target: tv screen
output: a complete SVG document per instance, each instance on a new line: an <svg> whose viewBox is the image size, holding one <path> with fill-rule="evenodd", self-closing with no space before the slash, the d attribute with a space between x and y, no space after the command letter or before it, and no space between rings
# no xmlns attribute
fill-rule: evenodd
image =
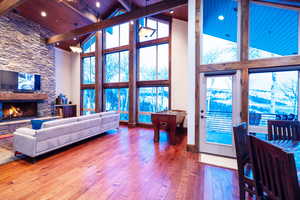
<svg viewBox="0 0 300 200"><path fill-rule="evenodd" d="M18 73L18 90L35 90L35 75L31 74L23 73Z"/></svg>
<svg viewBox="0 0 300 200"><path fill-rule="evenodd" d="M7 90L16 90L18 86L18 82L17 81L18 77L18 73L17 72L7 71L0 70L0 89Z"/></svg>

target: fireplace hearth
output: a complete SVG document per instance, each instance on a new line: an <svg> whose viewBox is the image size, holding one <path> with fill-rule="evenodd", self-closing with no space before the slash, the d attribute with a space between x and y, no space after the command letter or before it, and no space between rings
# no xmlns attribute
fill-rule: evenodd
<svg viewBox="0 0 300 200"><path fill-rule="evenodd" d="M0 121L12 120L23 119L37 116L37 102L0 102Z"/></svg>

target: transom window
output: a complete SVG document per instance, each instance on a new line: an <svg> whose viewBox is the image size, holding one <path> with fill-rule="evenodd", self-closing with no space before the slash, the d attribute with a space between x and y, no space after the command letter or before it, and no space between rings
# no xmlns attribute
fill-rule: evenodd
<svg viewBox="0 0 300 200"><path fill-rule="evenodd" d="M121 51L123 52L118 52L106 54L105 57L105 81L106 83L117 82L128 82L129 78L128 74L129 56L129 52L127 51Z"/></svg>
<svg viewBox="0 0 300 200"><path fill-rule="evenodd" d="M123 23L125 24L118 25L105 29L105 49L108 49L117 47L124 46L129 44L129 23Z"/></svg>
<svg viewBox="0 0 300 200"><path fill-rule="evenodd" d="M92 36L89 40L82 45L83 53L86 53L95 52L96 37L94 36Z"/></svg>

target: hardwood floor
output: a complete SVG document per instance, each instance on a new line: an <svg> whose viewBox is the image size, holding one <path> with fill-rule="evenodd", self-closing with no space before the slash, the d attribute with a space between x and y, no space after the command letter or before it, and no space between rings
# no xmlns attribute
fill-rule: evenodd
<svg viewBox="0 0 300 200"><path fill-rule="evenodd" d="M186 136L180 145L170 146L167 142L166 134L161 134L161 142L153 144L153 130L142 128L128 129L123 125L119 131L113 131L44 156L33 164L25 160L20 160L0 166L0 200L13 200L17 199L40 200L52 199L59 200L100 200L109 199L134 200L145 199L154 200L158 199L179 200L191 200L195 199L212 200L223 200L238 199L238 181L236 171L202 164L198 162L198 155L186 151Z"/></svg>

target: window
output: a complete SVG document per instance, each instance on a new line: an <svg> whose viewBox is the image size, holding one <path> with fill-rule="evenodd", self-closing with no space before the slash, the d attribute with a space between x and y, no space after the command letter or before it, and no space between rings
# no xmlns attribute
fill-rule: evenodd
<svg viewBox="0 0 300 200"><path fill-rule="evenodd" d="M86 53L95 52L96 37L94 36L92 36L89 40L82 45L83 53Z"/></svg>
<svg viewBox="0 0 300 200"><path fill-rule="evenodd" d="M144 123L151 123L151 113L153 112L157 112L161 111L168 110L169 106L169 88L167 87L141 87L143 88L139 88L139 107L138 114L139 122Z"/></svg>
<svg viewBox="0 0 300 200"><path fill-rule="evenodd" d="M298 54L298 22L298 11L285 9L281 8L268 6L254 3L250 3L250 38L249 59L254 59L274 57L291 55Z"/></svg>
<svg viewBox="0 0 300 200"><path fill-rule="evenodd" d="M120 119L124 121L128 121L129 117L128 113L129 107L129 103L128 88L114 88L110 89L105 89L105 107L106 111L116 111L120 112Z"/></svg>
<svg viewBox="0 0 300 200"><path fill-rule="evenodd" d="M150 37L145 37L139 36L139 41L141 42L148 41L161 38L168 37L169 35L169 23L167 22L165 22L151 18L147 18L147 23L147 27L149 27L155 30L156 30L152 36ZM144 18L143 18L139 20L139 26L140 28L144 26L146 26L146 19Z"/></svg>
<svg viewBox="0 0 300 200"><path fill-rule="evenodd" d="M139 80L143 81L148 80L168 80L169 78L169 44L159 44L161 45L156 45L148 47L144 47L139 49Z"/></svg>
<svg viewBox="0 0 300 200"><path fill-rule="evenodd" d="M81 91L83 92L82 97L83 104L82 102L83 108L83 115L87 115L90 114L95 113L95 89L85 89Z"/></svg>
<svg viewBox="0 0 300 200"><path fill-rule="evenodd" d="M129 68L129 52L127 51L121 51L123 52L118 52L107 54L105 56L105 81L106 83L117 82L128 82L129 78L128 72Z"/></svg>
<svg viewBox="0 0 300 200"><path fill-rule="evenodd" d="M82 83L85 84L94 84L95 82L95 58L94 56L92 57L86 57L82 59L83 61L83 68L82 66L83 73L83 77Z"/></svg>
<svg viewBox="0 0 300 200"><path fill-rule="evenodd" d="M125 24L118 25L105 29L105 49L113 48L122 46L130 44L129 43L129 23L123 23Z"/></svg>
<svg viewBox="0 0 300 200"><path fill-rule="evenodd" d="M282 72L274 72L252 73L249 76L249 126L267 126L267 120L282 119L288 119L292 120L297 119L298 109L298 71L286 71Z"/></svg>
<svg viewBox="0 0 300 200"><path fill-rule="evenodd" d="M238 27L237 22L238 24L237 10L238 6L237 1L233 0L203 0L203 27L202 44L203 42L202 50L203 54L201 60L202 64L220 63L227 62L237 61L238 59L237 33Z"/></svg>

